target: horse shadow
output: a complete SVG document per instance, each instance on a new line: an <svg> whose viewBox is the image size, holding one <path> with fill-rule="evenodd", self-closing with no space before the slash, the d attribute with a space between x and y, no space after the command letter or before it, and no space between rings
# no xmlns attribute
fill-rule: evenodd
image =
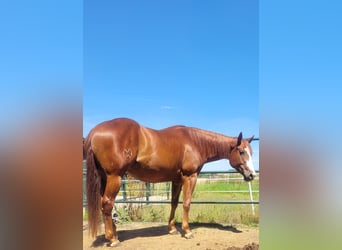
<svg viewBox="0 0 342 250"><path fill-rule="evenodd" d="M225 226L221 224L217 223L191 223L190 225L191 229L202 228L212 228L221 230L225 231L229 231L235 233L240 233L244 232L231 225L227 225Z"/></svg>
<svg viewBox="0 0 342 250"><path fill-rule="evenodd" d="M139 237L159 237L165 235L169 235L169 230L168 225L164 225L160 226L151 226L143 228L136 229L118 230L117 232L119 240L122 242ZM244 231L239 230L235 227L230 225L229 226L225 226L221 224L217 223L191 223L190 226L192 230L199 228L212 228L235 233L241 233ZM98 236L94 241L91 246L94 247L98 247L103 246L109 243L104 234ZM181 223L176 223L176 227L180 235L182 231L182 237L184 237L181 227Z"/></svg>

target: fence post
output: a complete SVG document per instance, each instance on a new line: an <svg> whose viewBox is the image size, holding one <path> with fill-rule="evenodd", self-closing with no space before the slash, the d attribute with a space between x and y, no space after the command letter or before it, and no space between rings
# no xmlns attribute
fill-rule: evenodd
<svg viewBox="0 0 342 250"><path fill-rule="evenodd" d="M145 183L146 187L146 201L149 201L150 193L151 192L150 187L150 183L148 182Z"/></svg>
<svg viewBox="0 0 342 250"><path fill-rule="evenodd" d="M255 213L253 199L252 191L251 182L248 182L249 186L249 188L250 198L252 202L251 206L252 204L252 214L255 215Z"/></svg>
<svg viewBox="0 0 342 250"><path fill-rule="evenodd" d="M122 179L122 185L123 199L125 202L127 200L126 185L126 181L127 179L125 175L124 175Z"/></svg>
<svg viewBox="0 0 342 250"><path fill-rule="evenodd" d="M170 182L166 182L166 186L167 200L169 200L170 192Z"/></svg>

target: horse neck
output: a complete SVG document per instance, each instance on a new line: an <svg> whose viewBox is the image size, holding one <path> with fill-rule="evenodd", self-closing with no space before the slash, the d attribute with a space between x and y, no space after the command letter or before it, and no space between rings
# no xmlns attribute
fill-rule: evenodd
<svg viewBox="0 0 342 250"><path fill-rule="evenodd" d="M229 159L230 153L233 147L237 141L237 137L231 137L216 133L204 130L192 128L191 132L191 136L193 140L197 146L202 156L205 160L207 162L223 159Z"/></svg>

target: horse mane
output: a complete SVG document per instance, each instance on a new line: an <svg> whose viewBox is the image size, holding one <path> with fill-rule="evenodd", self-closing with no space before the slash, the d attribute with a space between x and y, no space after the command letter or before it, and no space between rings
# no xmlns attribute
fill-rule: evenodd
<svg viewBox="0 0 342 250"><path fill-rule="evenodd" d="M208 160L213 160L223 158L228 158L228 156L232 147L233 147L233 143L236 138L213 132L191 127L190 129L189 127L190 136L196 145L198 145L201 150L208 156Z"/></svg>

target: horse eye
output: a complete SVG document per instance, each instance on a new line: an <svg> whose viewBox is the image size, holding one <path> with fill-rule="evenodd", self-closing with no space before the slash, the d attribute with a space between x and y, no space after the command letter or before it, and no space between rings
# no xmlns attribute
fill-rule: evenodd
<svg viewBox="0 0 342 250"><path fill-rule="evenodd" d="M245 152L246 151L239 151L240 155L243 155Z"/></svg>

